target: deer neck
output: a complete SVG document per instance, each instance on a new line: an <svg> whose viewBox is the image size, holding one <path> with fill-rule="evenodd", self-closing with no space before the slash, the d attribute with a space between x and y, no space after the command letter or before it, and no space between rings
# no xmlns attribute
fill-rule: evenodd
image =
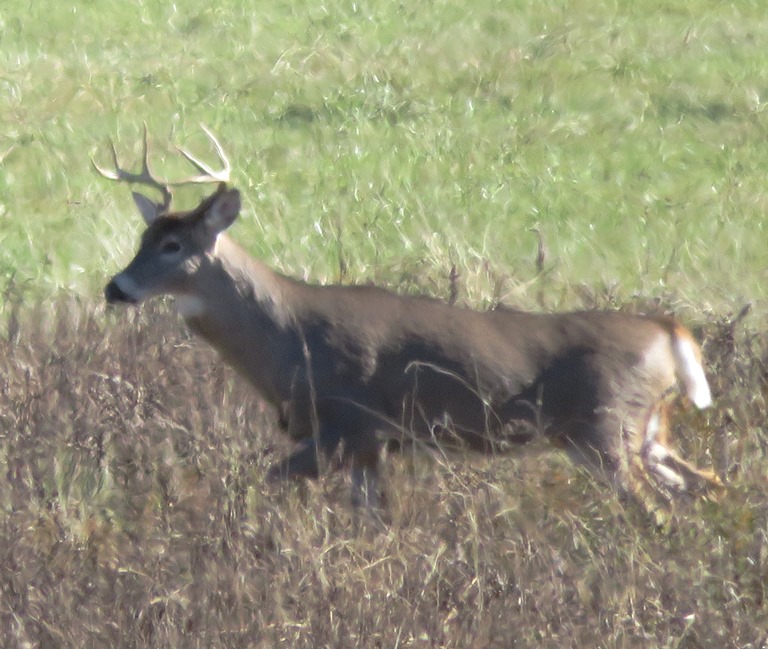
<svg viewBox="0 0 768 649"><path fill-rule="evenodd" d="M210 343L226 361L242 374L270 401L278 402L284 399L285 386L290 384L290 377L284 377L289 371L284 362L294 354L286 346L291 345L293 337L284 333L289 329L292 317L287 301L293 282L273 271L266 265L254 259L225 235L220 235L214 251L203 259L197 271L193 289L176 297L177 307L192 330Z"/></svg>

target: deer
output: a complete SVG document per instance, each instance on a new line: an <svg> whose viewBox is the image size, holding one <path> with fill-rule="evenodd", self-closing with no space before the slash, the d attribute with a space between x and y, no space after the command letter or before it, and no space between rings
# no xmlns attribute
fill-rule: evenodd
<svg viewBox="0 0 768 649"><path fill-rule="evenodd" d="M208 343L274 408L278 426L296 443L293 452L269 469L267 481L318 477L326 466L350 471L352 505L378 511L383 505L380 475L383 447L417 442L430 449L475 451L484 454L504 453L542 438L625 496L646 507L649 499L670 508L680 495L705 496L725 488L717 475L686 462L670 445L668 416L679 397L704 410L713 403L700 348L689 330L671 316L633 314L620 311L527 312L504 307L481 311L422 296L406 296L375 286L306 283L278 272L251 256L226 233L241 211L240 191L228 186L232 166L214 134L203 126L222 167L215 170L181 147L176 147L198 174L176 181L158 179L150 170L145 124L140 171L131 173L120 166L114 143L110 142L113 170L92 165L101 176L117 182L148 187L160 193L160 202L133 190L132 198L146 225L133 260L104 287L106 303L138 305L156 296L170 296L190 330ZM214 183L217 188L190 211L172 211L172 189L180 185Z"/></svg>

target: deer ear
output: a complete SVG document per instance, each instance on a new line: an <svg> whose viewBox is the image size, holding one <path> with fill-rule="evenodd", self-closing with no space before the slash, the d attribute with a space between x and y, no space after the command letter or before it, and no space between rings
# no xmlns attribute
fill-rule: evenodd
<svg viewBox="0 0 768 649"><path fill-rule="evenodd" d="M135 204L145 221L147 225L151 225L156 219L161 212L162 206L156 203L144 195L137 192L132 192L132 196Z"/></svg>
<svg viewBox="0 0 768 649"><path fill-rule="evenodd" d="M223 231L233 224L239 213L241 205L240 194L237 189L232 189L221 192L215 199L208 211L205 214L203 218L206 226L210 232L217 234Z"/></svg>

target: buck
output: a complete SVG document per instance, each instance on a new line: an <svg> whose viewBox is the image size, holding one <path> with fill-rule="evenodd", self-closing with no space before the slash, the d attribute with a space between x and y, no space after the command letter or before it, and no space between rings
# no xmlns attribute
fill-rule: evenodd
<svg viewBox="0 0 768 649"><path fill-rule="evenodd" d="M503 308L480 312L421 297L406 297L375 287L306 284L278 273L249 255L225 234L241 212L240 193L227 187L231 166L215 136L206 130L224 168L215 171L184 149L179 150L199 174L176 182L158 180L150 171L145 125L142 168L137 174L121 168L112 143L113 170L95 169L109 179L153 188L161 193L162 203L134 191L133 200L147 224L136 256L105 288L106 302L136 304L158 295L170 295L191 330L206 340L276 409L279 425L298 443L294 452L271 469L269 478L317 477L326 457L351 470L353 504L378 508L380 447L388 440L418 442L443 448L464 448L485 453L502 453L541 436L628 496L671 503L675 495L709 493L720 488L719 478L684 461L668 444L667 411L679 390L700 410L712 404L699 348L688 330L671 317L641 316L618 312L527 313ZM186 183L218 182L218 188L190 212L171 211L172 188Z"/></svg>

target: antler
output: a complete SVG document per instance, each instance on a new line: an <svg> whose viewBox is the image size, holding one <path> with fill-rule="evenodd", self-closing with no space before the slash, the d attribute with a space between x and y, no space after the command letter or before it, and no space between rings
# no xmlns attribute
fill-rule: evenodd
<svg viewBox="0 0 768 649"><path fill-rule="evenodd" d="M199 124L211 141L222 165L222 169L214 170L194 156L188 151L178 146L175 148L201 173L176 181L161 180L154 176L149 167L147 127L144 122L142 145L142 159L141 170L136 174L120 167L113 141L110 140L110 148L114 167L114 171L105 169L97 165L95 161L90 159L95 171L105 178L116 181L148 186L160 191L163 198L160 212L167 212L170 207L172 196L172 187L193 184L215 183L228 182L230 177L231 165L220 143L210 130L205 125Z"/></svg>
<svg viewBox="0 0 768 649"><path fill-rule="evenodd" d="M202 122L200 126L212 143L223 166L221 170L217 171L212 169L207 165L195 157L185 149L178 146L176 148L201 174L171 183L172 186L177 186L189 184L211 183L212 182L220 183L222 182L226 183L230 181L231 165L224 151L222 146L214 135Z"/></svg>
<svg viewBox="0 0 768 649"><path fill-rule="evenodd" d="M123 182L148 186L159 190L163 196L162 211L166 211L170 207L172 195L169 183L157 179L150 171L148 157L147 126L144 122L142 145L142 167L140 173L133 173L121 168L118 160L114 142L110 139L110 148L114 167L114 171L107 170L98 166L92 157L91 161L92 165L97 172L105 178L119 182Z"/></svg>

